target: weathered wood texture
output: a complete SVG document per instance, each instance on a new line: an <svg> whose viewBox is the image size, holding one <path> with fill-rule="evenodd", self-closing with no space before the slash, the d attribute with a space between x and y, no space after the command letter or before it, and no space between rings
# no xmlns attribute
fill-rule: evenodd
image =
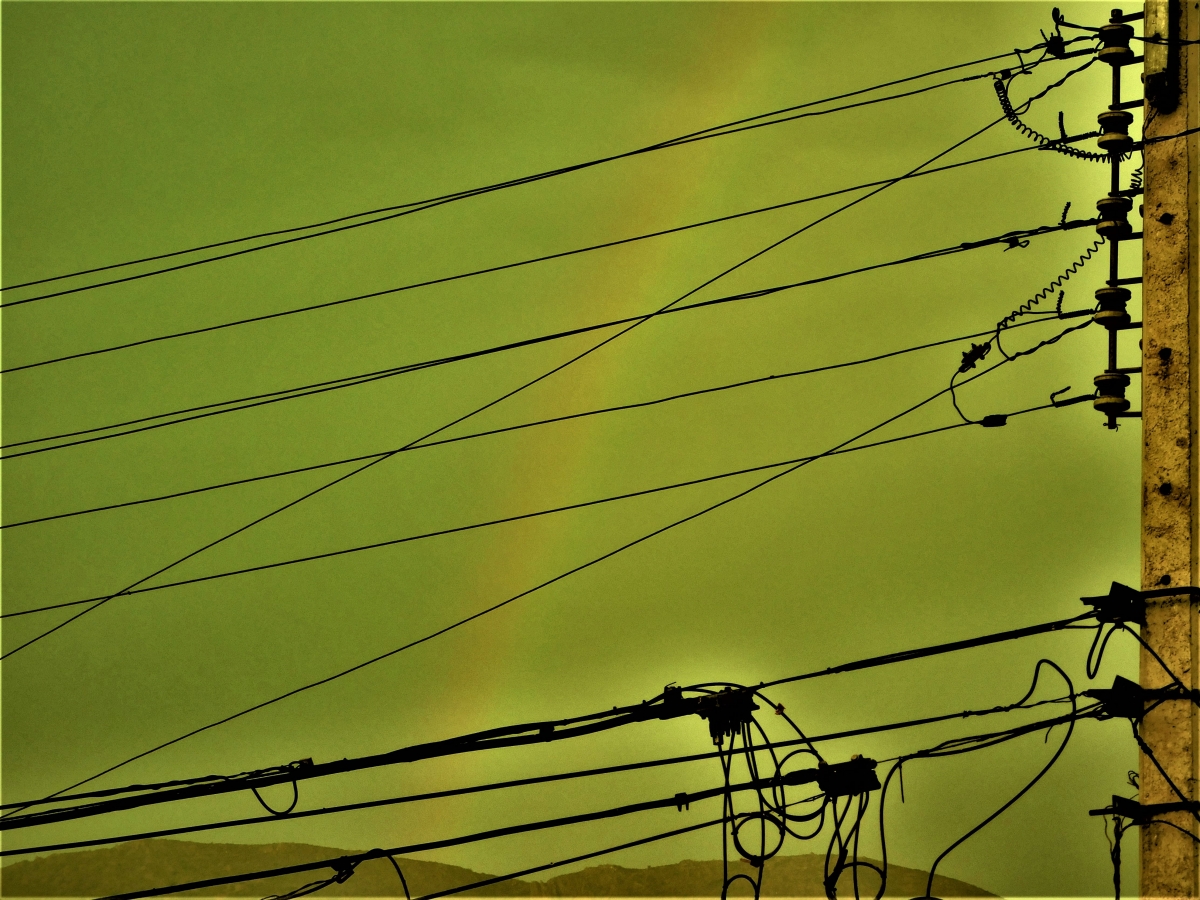
<svg viewBox="0 0 1200 900"><path fill-rule="evenodd" d="M1145 152L1142 367L1143 452L1142 487L1142 584L1146 589L1200 584L1198 569L1198 412L1198 279L1197 136L1148 145ZM1200 894L1200 844L1164 824L1141 828L1141 896L1148 898L1197 898ZM1190 702L1170 701L1153 710L1143 722L1143 736L1167 773L1188 799L1197 799L1200 774L1200 714ZM1167 664L1190 688L1200 687L1197 602L1186 596L1151 601L1143 634ZM1167 111L1146 103L1146 137L1175 134L1197 125L1197 47L1166 49L1178 56L1179 102ZM1140 801L1145 804L1171 802L1178 799L1150 759L1142 757ZM1176 34L1194 40L1200 36L1200 2L1183 0L1168 7L1178 26ZM1170 679L1151 655L1142 651L1141 683L1148 687L1164 687ZM1147 33L1167 14L1167 0L1150 0L1146 4ZM1198 823L1187 812L1161 816L1195 833Z"/></svg>

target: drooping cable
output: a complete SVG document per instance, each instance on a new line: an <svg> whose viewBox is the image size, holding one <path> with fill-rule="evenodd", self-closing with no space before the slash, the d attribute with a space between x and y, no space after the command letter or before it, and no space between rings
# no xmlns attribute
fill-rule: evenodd
<svg viewBox="0 0 1200 900"><path fill-rule="evenodd" d="M1111 160L1107 153L1081 150L1069 144L1047 137L1029 126L1019 117L1028 106L1029 101L1024 102L1020 110L1013 108L1008 91L1013 79L1022 72L1018 71L1005 77L1002 73L994 79L993 84L998 100L1006 118L1016 131L1031 140L1041 148L1051 150L1081 160L1093 162L1107 163ZM1068 73L1068 77L1086 69L1096 62L1098 58L1094 57L1085 64Z"/></svg>
<svg viewBox="0 0 1200 900"><path fill-rule="evenodd" d="M938 867L949 854L996 819L1033 788L1057 762L1066 748L1074 732L1075 718L1079 711L1077 699L1072 681L1064 670L1051 660L1041 658L1036 665L1033 682L1022 702L1030 699L1036 689L1039 676L1043 666L1051 667L1066 683L1072 708L1065 735L1061 743L1045 766L1014 796L946 848L935 860L929 871L925 898L931 898L933 881Z"/></svg>
<svg viewBox="0 0 1200 900"><path fill-rule="evenodd" d="M1032 347L1011 353L1003 353L1006 362L1011 362L1021 357L1031 355L1039 350L1056 343L1068 335L1089 327L1094 324L1094 319L1090 319L1078 325L1067 327L1052 337L1039 342ZM961 366L951 374L948 390L950 394L953 407L965 424L988 424L986 419L975 420L965 415L959 405L956 392L961 383L956 383L956 379L964 372L964 367ZM1082 395L1070 402L1079 402L1088 398ZM991 340L998 342L999 336L998 330ZM1060 405L1052 396L1051 406Z"/></svg>

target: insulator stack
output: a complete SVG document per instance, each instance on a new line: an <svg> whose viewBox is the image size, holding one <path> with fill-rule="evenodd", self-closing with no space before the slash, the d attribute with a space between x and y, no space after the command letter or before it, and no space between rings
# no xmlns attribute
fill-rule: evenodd
<svg viewBox="0 0 1200 900"><path fill-rule="evenodd" d="M1098 234L1108 241L1110 256L1109 275L1106 285L1096 292L1097 307L1093 320L1107 330L1108 357L1106 370L1094 378L1096 389L1094 408L1106 416L1105 426L1116 430L1118 418L1140 415L1129 411L1131 403L1125 396L1131 381L1126 371L1118 368L1118 332L1135 326L1127 310L1132 293L1121 285L1132 283L1133 279L1120 279L1119 254L1121 242L1141 237L1128 222L1134 199L1141 189L1121 190L1121 162L1134 150L1135 140L1129 133L1135 117L1127 109L1138 104L1123 102L1121 96L1122 67L1140 61L1129 44L1136 33L1127 22L1143 18L1143 13L1124 14L1120 9L1114 9L1108 24L1099 29L1098 36L1102 46L1097 55L1100 61L1109 65L1112 72L1112 92L1110 106L1096 117L1101 130L1097 142L1101 151L1108 155L1111 175L1109 193L1096 201Z"/></svg>

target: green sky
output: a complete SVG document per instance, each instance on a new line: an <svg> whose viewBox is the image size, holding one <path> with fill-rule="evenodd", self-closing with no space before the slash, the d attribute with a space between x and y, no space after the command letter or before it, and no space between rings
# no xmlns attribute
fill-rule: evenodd
<svg viewBox="0 0 1200 900"><path fill-rule="evenodd" d="M306 3L7 3L3 5L3 284L452 192L628 149L731 120L1035 43L1050 25L1050 3ZM99 782L109 785L357 755L516 721L583 713L656 695L667 682L767 680L863 656L1075 614L1080 597L1138 577L1138 425L1109 433L1086 404L822 461L440 639L157 754ZM173 736L396 647L751 485L752 475L518 523L113 601L3 664L3 798L49 793ZM19 306L4 314L4 366L372 291L778 203L906 172L1000 115L989 78L911 98L670 149L357 230L141 281ZM656 309L845 201L827 200L537 266L9 375L3 380L4 442L19 441L411 362ZM946 386L965 343L882 362L403 454L172 570L173 581L581 501L822 451ZM1057 276L1095 239L1087 229L1042 238L1011 252L990 248L655 321L447 434L459 434L842 361L986 329ZM4 522L144 497L395 447L439 427L579 353L597 338L585 336L276 405L11 461L4 467ZM901 184L822 224L697 295L701 299L818 276L1059 220L1065 202L1082 216L1108 187L1103 166L1030 152ZM328 470L3 532L4 611L108 594L345 471ZM941 872L1005 894L1106 895L1111 877L1101 824L1085 814L1122 788L1137 754L1120 724L1083 723L1059 766L1024 801L945 862ZM1057 659L1081 682L1088 634L1079 632L778 690L778 699L813 734L1015 701L1041 655ZM715 764L222 833L215 840L295 840L352 848L383 846L708 787L720 778ZM303 787L305 806L706 750L703 722L640 725L593 739L387 770ZM905 804L892 797L888 845L897 863L920 868L1038 771L1059 733L956 760L907 767ZM1026 408L1068 385L1085 392L1103 365L1103 337L1088 329L961 392L969 416ZM492 872L531 865L686 823L676 811L462 848L430 857ZM27 833L14 846L254 813L254 798L237 797ZM1093 67L1038 105L1029 119L1044 132L1089 130L1106 101L1107 72ZM835 743L826 755L890 757L975 728L965 723ZM720 855L717 834L703 833L612 857L627 866ZM879 433L884 438L959 421L945 399ZM947 158L957 160L1027 145L1004 124ZM6 649L67 617L58 612L4 621ZM1068 283L1065 308L1088 307L1103 268L1095 263ZM1117 638L1101 680L1136 671L1132 647ZM1058 62L1013 86L1024 97L1067 71ZM1011 350L1053 334L1053 323L1012 334ZM1078 3L1071 16L1099 24L1108 7Z"/></svg>

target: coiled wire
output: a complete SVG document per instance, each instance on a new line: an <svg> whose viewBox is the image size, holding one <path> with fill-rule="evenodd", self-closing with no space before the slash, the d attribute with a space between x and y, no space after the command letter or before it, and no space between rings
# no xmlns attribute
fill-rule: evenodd
<svg viewBox="0 0 1200 900"><path fill-rule="evenodd" d="M1111 161L1110 154L1082 150L1070 145L1058 143L1037 131L1023 122L1014 108L1009 97L1007 85L1003 79L997 77L993 83L1001 108L1007 120L1017 131L1041 146L1067 156L1087 161L1106 163Z"/></svg>
<svg viewBox="0 0 1200 900"><path fill-rule="evenodd" d="M1049 297L1054 291L1058 290L1096 254L1106 243L1105 238L1099 238L1083 252L1077 260L1072 263L1059 275L1029 299L996 323L997 336L1001 330L1010 327L1019 317L1033 313L1033 308Z"/></svg>

